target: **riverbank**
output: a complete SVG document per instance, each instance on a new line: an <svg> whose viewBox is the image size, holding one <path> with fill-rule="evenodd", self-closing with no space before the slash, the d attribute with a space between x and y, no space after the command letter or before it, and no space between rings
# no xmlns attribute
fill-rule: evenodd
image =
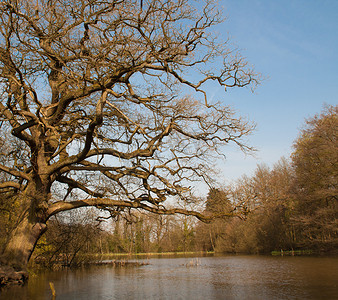
<svg viewBox="0 0 338 300"><path fill-rule="evenodd" d="M96 261L89 263L83 266L103 266L122 267L134 267L147 265L150 263L142 262L138 262L123 260L118 261L116 260L109 260L105 261Z"/></svg>
<svg viewBox="0 0 338 300"><path fill-rule="evenodd" d="M185 256L201 256L214 255L215 253L216 252L207 251L209 252L203 251L191 251L187 252L159 252L137 253L108 253L88 254L88 257L99 260L102 259L119 258L123 257L124 258L137 258L142 257L140 258L149 257L173 257L177 256L181 257Z"/></svg>
<svg viewBox="0 0 338 300"><path fill-rule="evenodd" d="M272 251L271 254L273 256L285 256L283 255L292 256L309 255L314 255L319 253L316 253L312 250L282 250L282 249L279 251Z"/></svg>
<svg viewBox="0 0 338 300"><path fill-rule="evenodd" d="M16 271L13 267L2 265L0 265L0 288L5 286L16 285L22 285L26 283L27 281L29 276L28 272L24 271Z"/></svg>

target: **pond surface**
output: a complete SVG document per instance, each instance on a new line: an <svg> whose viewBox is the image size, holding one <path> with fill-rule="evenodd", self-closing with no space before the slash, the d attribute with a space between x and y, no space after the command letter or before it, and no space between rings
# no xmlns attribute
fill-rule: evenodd
<svg viewBox="0 0 338 300"><path fill-rule="evenodd" d="M149 264L144 266L115 268L108 266L103 266L77 270L67 270L56 272L48 272L31 277L28 284L23 287L13 287L0 292L0 300L52 299L49 282L54 282L56 293L56 299L64 300L107 299L242 299L338 299L338 257L288 257L252 256L222 256L224 257L172 258L155 258L140 260Z"/></svg>

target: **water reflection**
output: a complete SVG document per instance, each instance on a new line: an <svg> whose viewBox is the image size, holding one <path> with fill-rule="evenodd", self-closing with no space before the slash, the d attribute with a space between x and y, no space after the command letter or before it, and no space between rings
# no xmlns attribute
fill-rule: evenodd
<svg viewBox="0 0 338 300"><path fill-rule="evenodd" d="M74 299L84 300L89 299L245 299L338 299L338 258L334 257L327 258L309 257L275 257L253 256L226 256L224 257L200 257L197 265L188 266L192 258L176 258L148 259L149 265L137 267L115 268L103 266L80 270L67 270L60 272L50 272L31 277L28 285L21 287L14 287L0 292L0 300L21 299L52 299L52 294L48 282L54 282L57 296L54 298L63 300Z"/></svg>

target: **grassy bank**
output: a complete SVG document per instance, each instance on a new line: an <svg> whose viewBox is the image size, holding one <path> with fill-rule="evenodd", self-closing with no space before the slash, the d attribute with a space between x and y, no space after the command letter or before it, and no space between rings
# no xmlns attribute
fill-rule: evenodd
<svg viewBox="0 0 338 300"><path fill-rule="evenodd" d="M147 257L162 257L169 256L167 257L184 256L188 256L188 257L192 256L214 254L214 252L207 252L199 251L197 252L163 252L157 253L159 252L138 253L102 253L88 254L89 257L93 259L100 259L121 258L134 258L140 257L138 258Z"/></svg>
<svg viewBox="0 0 338 300"><path fill-rule="evenodd" d="M271 255L276 256L285 256L283 255L290 256L295 256L308 255L312 255L316 253L312 250L281 250L279 251L273 251L272 250Z"/></svg>

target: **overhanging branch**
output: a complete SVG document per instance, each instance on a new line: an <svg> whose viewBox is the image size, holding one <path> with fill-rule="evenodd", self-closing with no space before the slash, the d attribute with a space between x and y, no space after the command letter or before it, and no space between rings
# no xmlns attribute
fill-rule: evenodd
<svg viewBox="0 0 338 300"><path fill-rule="evenodd" d="M168 209L151 206L149 206L143 203L127 201L119 200L115 200L104 198L89 198L91 199L80 200L68 202L59 201L54 203L50 205L47 212L48 218L60 212L74 209L82 207L88 207L92 206L96 207L100 206L113 207L129 208L136 209L140 209L157 214L165 215L169 215L182 214L188 216L193 216L204 222L210 222L214 217L207 216L195 211L178 208L174 208ZM230 217L233 214L229 214Z"/></svg>

